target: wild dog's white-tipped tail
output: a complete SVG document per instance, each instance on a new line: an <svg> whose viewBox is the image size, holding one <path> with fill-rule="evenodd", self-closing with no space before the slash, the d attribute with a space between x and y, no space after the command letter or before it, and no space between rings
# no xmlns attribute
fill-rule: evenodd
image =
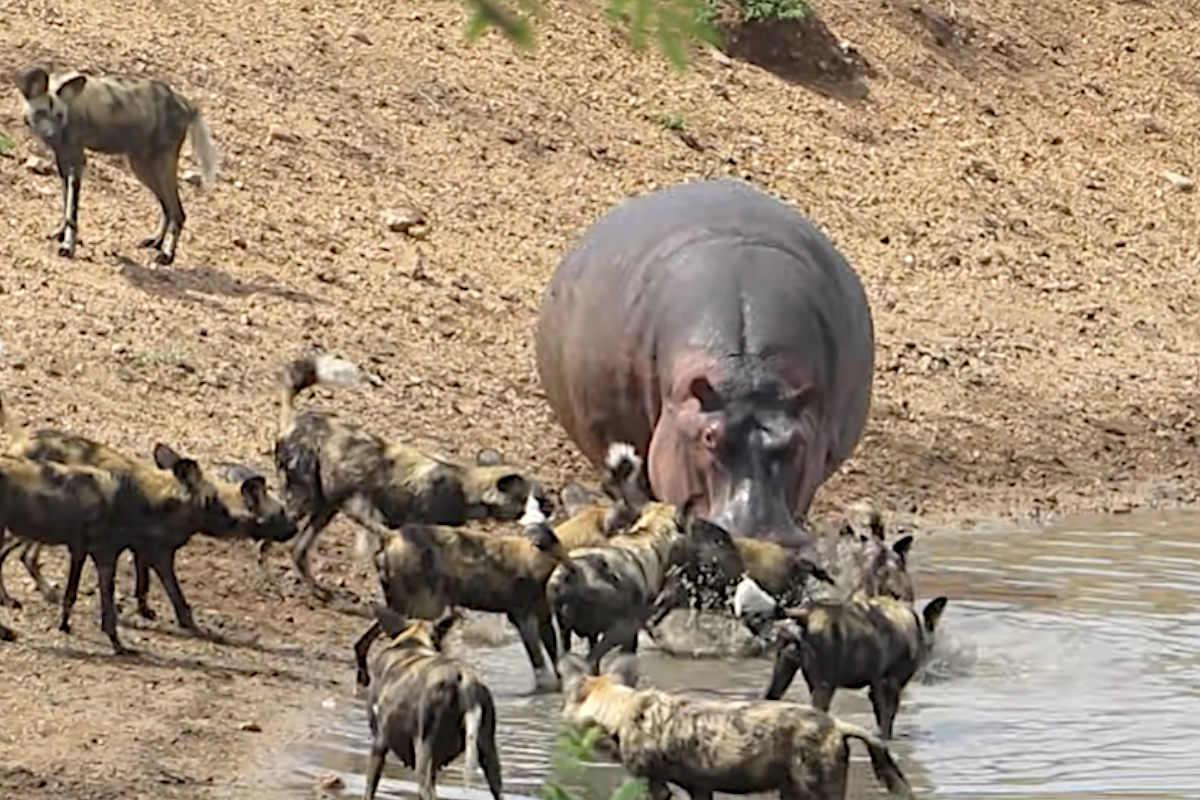
<svg viewBox="0 0 1200 800"><path fill-rule="evenodd" d="M547 519L542 510L539 501L532 491L530 492L525 505L523 514L518 523L527 528L531 528L546 524Z"/></svg>
<svg viewBox="0 0 1200 800"><path fill-rule="evenodd" d="M912 800L914 796L910 784L892 757L886 742L865 729L834 717L834 723L844 738L855 738L864 742L868 749L868 753L877 779L884 785L893 796L905 800Z"/></svg>
<svg viewBox="0 0 1200 800"><path fill-rule="evenodd" d="M314 370L317 383L345 387L357 386L362 381L362 374L359 368L353 363L344 359L330 356L319 356L314 359Z"/></svg>
<svg viewBox="0 0 1200 800"><path fill-rule="evenodd" d="M210 186L215 182L216 172L220 159L220 152L216 147L206 122L198 113L194 118L189 128L189 132L193 153L200 166L203 186Z"/></svg>
<svg viewBox="0 0 1200 800"><path fill-rule="evenodd" d="M748 617L769 617L773 615L777 606L777 601L756 582L749 575L745 575L736 587L733 598L733 613L736 618L741 619Z"/></svg>
<svg viewBox="0 0 1200 800"><path fill-rule="evenodd" d="M477 699L462 691L463 698L468 704L464 717L465 749L463 772L463 787L465 791L470 791L472 787L472 780L475 773L479 768L479 738L482 727L484 709Z"/></svg>
<svg viewBox="0 0 1200 800"><path fill-rule="evenodd" d="M606 454L605 465L610 472L616 472L623 466L629 471L639 471L642 465L642 460L638 455L633 445L625 442L615 442L610 444Z"/></svg>

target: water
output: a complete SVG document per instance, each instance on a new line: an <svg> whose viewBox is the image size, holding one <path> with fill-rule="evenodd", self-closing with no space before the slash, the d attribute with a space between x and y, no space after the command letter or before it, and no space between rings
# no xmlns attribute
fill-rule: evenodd
<svg viewBox="0 0 1200 800"><path fill-rule="evenodd" d="M1075 521L1041 531L938 533L919 539L914 554L920 606L939 593L950 597L934 659L905 692L892 749L918 796L932 799L1047 800L1122 798L1200 798L1200 764L1192 734L1200 727L1200 538L1200 514L1177 512ZM479 667L496 696L499 719L498 740L508 798L537 797L548 774L561 697L529 695L533 677L519 644L510 636L500 647L457 646L454 651ZM351 797L362 793L367 730L364 705L354 698L339 698L335 709L319 709L326 736L320 744L297 750L286 783L292 797L311 797L314 777L335 772ZM646 647L642 657L642 684L712 697L751 698L766 686L771 663L763 659L680 659ZM850 799L884 798L859 743L852 743ZM866 691L838 691L833 713L874 729ZM416 796L410 773L390 758L378 797L388 799ZM626 777L616 765L596 765L587 776L592 797L603 797ZM480 776L469 796L462 791L457 761L438 780L441 798L486 798ZM806 698L799 675L787 698Z"/></svg>

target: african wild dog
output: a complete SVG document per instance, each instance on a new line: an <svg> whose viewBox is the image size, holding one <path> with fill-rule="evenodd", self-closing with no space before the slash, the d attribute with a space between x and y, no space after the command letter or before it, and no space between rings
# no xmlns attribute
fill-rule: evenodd
<svg viewBox="0 0 1200 800"><path fill-rule="evenodd" d="M741 586L735 601L738 615L753 629L767 618L781 619L776 638L777 650L772 677L764 696L769 701L782 697L799 669L803 671L813 707L828 711L837 688L859 689L870 686L869 695L882 737L890 740L902 691L928 657L933 646L936 629L948 600L943 595L927 603L920 615L910 603L888 596L856 596L846 601L813 603L797 608L784 609L752 586Z"/></svg>
<svg viewBox="0 0 1200 800"><path fill-rule="evenodd" d="M531 490L544 503L544 492L538 484L512 467L496 463L492 453L479 454L488 465L468 465L426 454L410 446L386 442L378 436L327 411L309 410L297 413L294 402L299 391L320 384L352 387L360 381L360 371L350 362L325 356L294 359L281 372L281 413L275 449L276 466L284 477L286 502L305 523L293 549L293 563L302 580L318 594L327 594L310 575L309 554L318 536L341 510L363 525L349 501L357 499L359 508L365 503L386 527L397 528L408 523L459 526L473 519L515 520L520 516ZM265 559L265 544L259 558Z"/></svg>
<svg viewBox="0 0 1200 800"><path fill-rule="evenodd" d="M194 105L163 81L140 76L87 74L75 71L50 75L44 67L36 66L23 70L16 80L24 101L24 119L33 134L53 151L62 187L63 214L60 226L49 237L60 242L59 256L73 257L77 240L80 187L87 151L126 155L134 175L159 199L162 215L157 233L141 241L139 246L157 248L156 263L172 264L185 218L177 181L178 160L183 143L189 136L205 183L212 184L219 157L204 119Z"/></svg>
<svg viewBox="0 0 1200 800"><path fill-rule="evenodd" d="M461 616L451 610L434 620L410 620L386 607L375 606L375 623L389 640L370 653L368 717L371 733L371 746L363 800L374 800L387 752L391 752L417 774L420 800L436 800L436 774L465 750L464 785L467 789L474 771L481 765L492 796L500 800L502 788L501 767L495 740L496 716L492 694L471 668L442 652L443 640Z"/></svg>
<svg viewBox="0 0 1200 800"><path fill-rule="evenodd" d="M232 530L164 531L162 535L132 546L136 579L135 595L139 614L150 620L156 616L148 604L149 570L153 567L172 601L178 625L194 633L199 631L178 586L174 565L175 553L196 532L278 541L292 538L298 529L281 502L269 492L263 477L239 465L227 465L222 471L228 479L210 478L217 497L231 512L237 523ZM170 447L161 444L154 449L155 464L129 457L114 448L76 434L55 429L24 430L12 420L0 397L0 425L13 441L7 454L35 461L87 466L134 475L172 469L179 456ZM4 531L0 530L0 576L7 556L18 546L22 547L21 559L42 595L53 602L56 598L41 573L38 563L42 542L12 537L6 545ZM20 604L8 594L0 577L0 604L18 608Z"/></svg>
<svg viewBox="0 0 1200 800"><path fill-rule="evenodd" d="M546 582L553 569L567 556L545 519L536 497L530 495L522 522L526 529L525 535L495 535L451 527L410 524L394 530L378 524L364 525L358 536L360 554L371 556L388 606L407 617L432 619L452 607L505 614L518 631L534 671L537 690L553 690L559 686L555 669L558 647L545 589ZM367 680L364 663L366 651L381 629L374 624L356 644L360 682Z"/></svg>
<svg viewBox="0 0 1200 800"><path fill-rule="evenodd" d="M570 650L573 634L589 640L589 661L598 665L605 654L617 646L628 652L636 652L638 635L653 611L653 603L662 591L668 571L677 564L705 563L696 591L708 589L719 592L743 572L743 564L727 531L693 514L694 501L680 507L654 502L647 504L628 532L610 538L604 547L578 548L550 577L546 590L553 610L564 652Z"/></svg>
<svg viewBox="0 0 1200 800"><path fill-rule="evenodd" d="M194 460L175 457L169 470L154 470L132 473L0 455L0 527L23 539L69 547L70 565L63 597L59 629L68 633L70 612L75 601L84 560L90 556L96 567L100 584L102 627L117 654L130 652L117 638L114 583L117 558L127 548L146 552L182 618L180 623L196 628L165 555L162 542L181 531L209 531L221 533L235 529L237 522Z"/></svg>
<svg viewBox="0 0 1200 800"><path fill-rule="evenodd" d="M562 489L562 504L568 516L555 526L555 534L568 552L584 547L597 547L605 545L611 536L626 529L634 523L649 500L648 488L641 467L641 460L631 446L621 443L610 445L605 461L606 471L602 486L603 494L609 499L608 503L591 502L586 490L577 484L569 484Z"/></svg>
<svg viewBox="0 0 1200 800"><path fill-rule="evenodd" d="M841 800L846 796L850 738L865 742L876 777L897 797L912 798L912 790L884 742L869 732L823 712L798 704L774 701L727 701L690 698L649 688L638 689L636 660L628 655L617 658L602 675L572 653L559 662L564 684L563 718L574 727L597 726L617 744L618 760L630 774L648 780L650 800L668 800L672 783L697 800L711 800L715 792L734 794L778 792L782 800L809 798Z"/></svg>

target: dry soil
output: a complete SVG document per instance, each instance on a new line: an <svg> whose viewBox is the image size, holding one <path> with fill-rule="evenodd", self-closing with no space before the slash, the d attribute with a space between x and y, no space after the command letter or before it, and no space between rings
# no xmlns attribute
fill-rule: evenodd
<svg viewBox="0 0 1200 800"><path fill-rule="evenodd" d="M201 107L226 158L215 188L183 188L189 217L176 265L156 269L134 244L157 224L157 204L120 161L94 156L83 184L79 258L59 260L45 237L59 216L58 182L22 126L13 88L0 127L0 330L5 398L24 425L68 427L136 453L163 439L207 462L234 458L267 469L277 407L273 379L282 360L313 346L356 360L382 379L376 388L321 395L321 400L391 436L456 455L494 446L552 481L593 477L548 413L533 368L531 333L540 291L562 253L590 222L624 196L700 176L739 175L796 203L826 230L863 276L877 326L877 364L871 421L854 457L818 496L817 514L863 498L929 524L1194 502L1197 491L1197 192L1188 189L1200 166L1200 19L1194 2L1085 0L912 2L819 0L820 19L730 36L729 54L701 52L692 71L679 75L652 53L636 54L603 19L597 3L551 3L534 54L522 55L495 35L468 47L459 3L280 0L163 4L140 0L12 0L0 21L0 69L29 65L143 72L168 79ZM364 620L346 607L318 603L297 590L280 552L261 578L248 544L195 541L180 556L180 577L203 625L226 636L222 644L178 636L156 583L157 623L122 617L139 659L112 658L92 616L95 595L81 597L74 634L64 636L14 560L8 582L27 607L4 615L22 641L0 647L0 795L13 799L257 797L259 766L305 729L297 720L321 698L353 691L348 646ZM343 522L324 538L313 561L320 580L373 594ZM425 222L403 233L387 223L416 215ZM62 554L47 553L47 567L61 581Z"/></svg>

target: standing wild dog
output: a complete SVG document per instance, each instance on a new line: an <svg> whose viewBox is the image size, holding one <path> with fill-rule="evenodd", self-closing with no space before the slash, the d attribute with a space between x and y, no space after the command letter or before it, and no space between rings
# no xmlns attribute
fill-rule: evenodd
<svg viewBox="0 0 1200 800"><path fill-rule="evenodd" d="M558 647L545 588L549 575L567 556L542 513L537 499L530 495L522 522L526 529L525 535L493 535L458 528L412 524L393 530L379 524L364 525L359 534L359 549L370 553L388 606L406 617L432 619L454 607L505 614L518 631L535 674L537 690L557 689L558 681L555 669ZM378 623L372 625L355 645L360 683L368 679L365 668L366 651L381 631Z"/></svg>
<svg viewBox="0 0 1200 800"><path fill-rule="evenodd" d="M774 605L760 593L753 602L747 602L755 588L742 586L735 601L738 613L752 629L769 616L782 621L776 639L778 647L771 680L764 697L771 701L783 696L799 669L803 671L813 707L828 712L837 688L859 689L870 686L869 696L882 737L890 740L902 692L932 651L936 629L948 600L943 595L927 603L920 615L911 604L889 596L857 596L843 602L816 603L789 609Z"/></svg>
<svg viewBox="0 0 1200 800"><path fill-rule="evenodd" d="M697 800L711 800L715 792L734 794L778 792L782 800L843 800L846 795L850 738L865 742L876 777L897 797L912 798L911 788L883 741L860 727L842 721L825 712L792 703L769 701L723 701L688 698L653 689L638 689L635 658L626 656L615 659L603 675L589 675L589 666L571 653L559 663L564 682L563 717L575 727L597 726L617 743L619 761L630 774L648 780L650 800L668 800L672 783Z"/></svg>
<svg viewBox="0 0 1200 800"><path fill-rule="evenodd" d="M408 620L388 608L375 606L376 623L390 640L370 653L370 687L368 717L372 737L364 800L374 800L388 750L417 773L420 800L436 800L436 774L465 750L464 787L469 789L471 776L481 764L493 799L500 800L502 788L501 769L495 738L496 716L492 694L472 669L442 652L442 641L461 616L452 611L434 620Z"/></svg>
<svg viewBox="0 0 1200 800"><path fill-rule="evenodd" d="M189 136L205 183L212 184L219 156L206 124L196 107L162 80L137 76L99 75L70 72L51 75L41 66L26 69L16 79L24 101L24 118L32 133L53 151L62 185L63 216L51 238L60 242L59 256L73 257L77 241L80 185L88 151L127 155L132 172L159 199L162 215L157 233L141 241L139 246L157 248L156 262L165 265L173 262L185 215L178 189L177 166L183 143Z"/></svg>
<svg viewBox="0 0 1200 800"><path fill-rule="evenodd" d="M556 525L553 531L568 552L579 548L604 546L611 536L631 526L639 517L646 504L650 502L640 459L630 446L615 442L609 449L605 461L606 472L602 485L603 494L609 498L609 503L590 502L587 491L577 484L569 484L561 491L562 503L568 517Z"/></svg>
<svg viewBox="0 0 1200 800"><path fill-rule="evenodd" d="M278 541L292 538L298 529L281 502L269 492L263 477L239 465L226 465L223 471L227 479L211 478L217 497L230 511L236 521L233 531L218 530L174 531L143 546L133 548L138 614L150 620L156 616L148 604L149 570L153 566L173 604L178 624L189 631L198 632L182 593L167 589L169 583L178 584L174 568L175 553L196 532ZM150 471L171 470L180 457L168 446L161 444L154 449L155 463L129 457L114 448L76 434L55 429L25 431L12 420L0 397L0 425L13 441L7 454L40 462L87 466L135 475ZM42 543L13 537L6 545L4 531L0 530L0 604L17 608L21 605L7 593L2 579L3 563L16 547L22 546L21 559L41 594L53 602L56 598L41 573L38 563Z"/></svg>
<svg viewBox="0 0 1200 800"><path fill-rule="evenodd" d="M557 623L564 651L570 650L573 634L589 640L588 661L597 667L604 655L617 646L628 652L636 652L638 634L653 612L653 603L663 590L668 571L677 564L702 563L708 568L702 570L695 590L711 589L718 592L744 571L739 554L727 531L695 515L692 502L679 509L667 504L649 503L628 532L611 538L604 547L579 548L551 574L546 591Z"/></svg>
<svg viewBox="0 0 1200 800"><path fill-rule="evenodd" d="M70 632L69 616L75 601L84 560L90 556L96 567L100 586L102 627L117 654L130 652L117 637L114 586L117 558L126 549L147 552L177 610L195 627L171 569L165 569L162 541L184 531L230 532L238 524L194 460L175 457L170 470L155 470L137 474L0 455L0 527L23 539L69 547L70 565L62 602L61 631Z"/></svg>
<svg viewBox="0 0 1200 800"><path fill-rule="evenodd" d="M498 465L492 452L479 453L482 464L468 465L424 454L415 448L388 442L356 425L339 419L330 412L311 410L297 413L294 402L298 393L315 385L356 386L361 376L356 366L342 359L321 356L296 359L286 365L281 374L282 391L279 430L275 446L276 464L285 481L285 498L297 517L305 520L293 550L293 564L304 582L319 595L326 593L311 576L308 556L318 537L340 511L357 518L348 504L354 499L366 504L388 528L397 528L407 523L459 526L473 519L516 520L521 514L527 497L532 491L542 502L544 495L540 486L511 466ZM259 560L265 558L267 544L263 544Z"/></svg>

